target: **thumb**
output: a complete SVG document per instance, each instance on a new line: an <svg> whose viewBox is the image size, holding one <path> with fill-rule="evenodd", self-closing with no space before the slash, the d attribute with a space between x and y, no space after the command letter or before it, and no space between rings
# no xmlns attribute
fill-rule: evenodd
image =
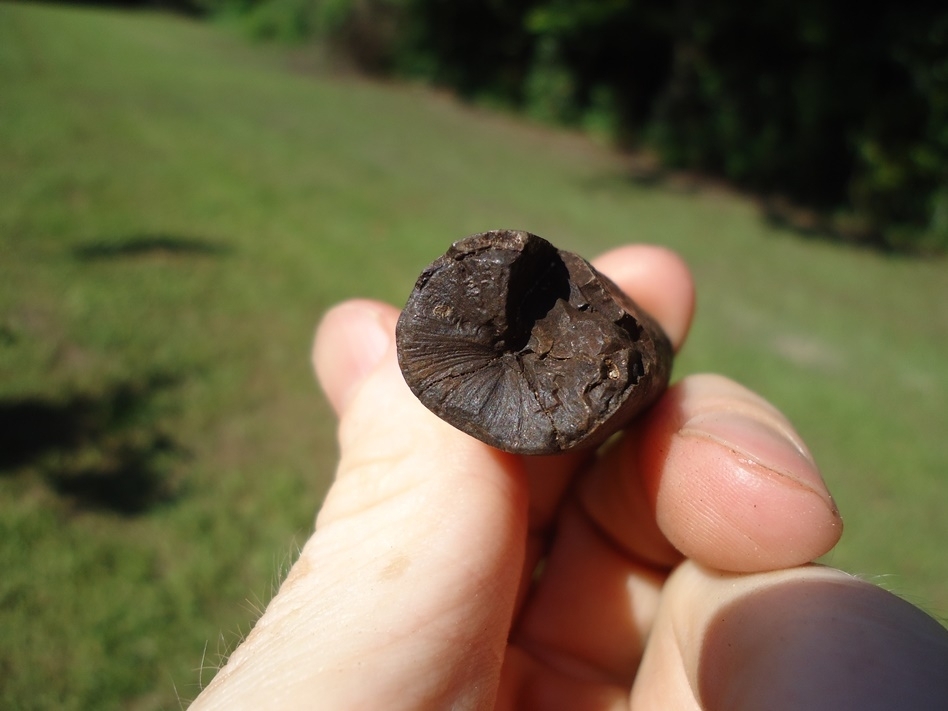
<svg viewBox="0 0 948 711"><path fill-rule="evenodd" d="M395 309L365 301L346 303L327 314L318 332L314 352L316 370L333 405L340 411L340 465L310 540L266 612L193 708L382 708L391 709L490 708L493 704L524 556L527 510L526 480L516 458L498 452L452 428L427 411L408 390L397 367L394 344Z"/></svg>
<svg viewBox="0 0 948 711"><path fill-rule="evenodd" d="M669 578L632 694L632 709L704 709L708 711L794 710L833 711L839 709L884 710L893 709L934 710L948 707L948 631L923 612L889 592L837 570L814 565L749 575L723 574L687 561Z"/></svg>

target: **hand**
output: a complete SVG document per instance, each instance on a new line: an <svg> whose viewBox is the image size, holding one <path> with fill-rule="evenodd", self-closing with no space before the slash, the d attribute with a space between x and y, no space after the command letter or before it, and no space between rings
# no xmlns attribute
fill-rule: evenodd
<svg viewBox="0 0 948 711"><path fill-rule="evenodd" d="M658 404L604 452L529 459L498 452L443 423L413 398L397 369L393 341L397 310L375 302L345 302L327 314L317 334L313 360L321 383L338 415L341 455L337 476L317 520L316 530L257 626L191 708L196 709L665 709L948 709L948 634L938 623L894 596L836 570L806 564L832 548L841 534L840 516L804 444L779 412L755 395L720 376L689 376L670 389ZM605 255L596 264L659 320L677 347L683 342L692 315L693 283L683 262L662 248L628 246Z"/></svg>

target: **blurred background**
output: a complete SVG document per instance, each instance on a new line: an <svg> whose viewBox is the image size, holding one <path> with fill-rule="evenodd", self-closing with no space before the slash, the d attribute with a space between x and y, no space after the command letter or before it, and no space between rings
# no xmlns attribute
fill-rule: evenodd
<svg viewBox="0 0 948 711"><path fill-rule="evenodd" d="M306 538L335 466L333 420L309 373L308 349L319 315L334 302L358 295L402 303L423 267L466 234L501 227L527 229L588 257L626 242L657 242L679 251L695 271L699 302L693 333L674 372L720 371L755 389L785 411L811 446L844 516L847 532L825 561L885 586L945 622L948 617L948 260L948 11L915 1L863 14L833 2L566 0L463 1L413 0L174 0L162 7L0 3L0 709L174 709L186 706L260 614Z"/></svg>

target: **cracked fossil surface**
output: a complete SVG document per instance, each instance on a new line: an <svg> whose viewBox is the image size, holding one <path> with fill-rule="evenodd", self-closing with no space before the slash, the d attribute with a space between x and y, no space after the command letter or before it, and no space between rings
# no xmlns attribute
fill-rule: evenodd
<svg viewBox="0 0 948 711"><path fill-rule="evenodd" d="M667 385L672 363L672 347L658 324L615 285L578 255L558 249L542 238L524 231L496 230L465 237L425 269L419 277L397 324L396 339L399 363L408 386L427 408L459 429L499 449L520 454L550 454L599 445L657 399Z"/></svg>

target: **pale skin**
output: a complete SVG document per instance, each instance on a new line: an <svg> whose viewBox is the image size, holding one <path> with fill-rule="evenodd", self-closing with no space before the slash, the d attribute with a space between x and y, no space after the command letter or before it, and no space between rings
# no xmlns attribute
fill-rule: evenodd
<svg viewBox="0 0 948 711"><path fill-rule="evenodd" d="M834 547L842 532L841 517L808 450L787 420L763 399L720 375L689 376L672 387L658 404L602 452L527 459L498 452L441 422L413 397L398 371L393 344L396 308L371 301L349 301L328 312L318 330L312 355L317 376L339 419L339 469L308 543L261 619L191 708L203 709L432 709L614 711L622 710L948 709L948 633L936 621L893 595L840 571L808 564ZM627 246L604 255L594 263L658 319L679 349L693 317L694 291L690 273L679 257L659 247Z"/></svg>

